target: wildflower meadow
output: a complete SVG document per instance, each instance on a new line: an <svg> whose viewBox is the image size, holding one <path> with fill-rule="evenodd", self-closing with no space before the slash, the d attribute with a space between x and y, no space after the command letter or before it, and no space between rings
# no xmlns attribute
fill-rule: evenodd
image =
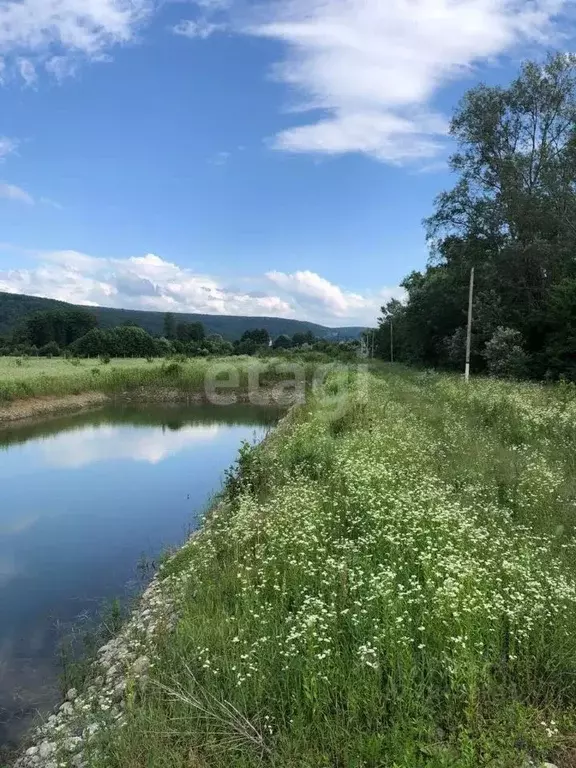
<svg viewBox="0 0 576 768"><path fill-rule="evenodd" d="M258 447L246 446L201 531L162 569L162 578L183 596L178 628L160 640L146 687L133 695L126 709L126 724L103 745L94 765L112 766L330 768L475 768L479 766L526 768L552 761L562 768L574 763L576 682L575 422L576 400L573 386L544 386L478 379L466 385L460 377L386 367L370 372L334 373ZM335 398L345 378L347 396Z"/></svg>

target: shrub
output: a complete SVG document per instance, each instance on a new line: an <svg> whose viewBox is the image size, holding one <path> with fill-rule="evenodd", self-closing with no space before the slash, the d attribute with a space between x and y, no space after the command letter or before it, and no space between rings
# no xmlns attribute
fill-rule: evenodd
<svg viewBox="0 0 576 768"><path fill-rule="evenodd" d="M54 341L50 341L38 350L38 355L45 357L56 357L60 356L61 352L59 345Z"/></svg>
<svg viewBox="0 0 576 768"><path fill-rule="evenodd" d="M173 376L177 376L181 374L183 369L182 364L178 362L172 361L163 366L163 371L166 375Z"/></svg>
<svg viewBox="0 0 576 768"><path fill-rule="evenodd" d="M490 375L503 378L522 378L526 376L528 365L528 357L523 348L523 342L522 335L516 330L499 326L487 344L484 353Z"/></svg>

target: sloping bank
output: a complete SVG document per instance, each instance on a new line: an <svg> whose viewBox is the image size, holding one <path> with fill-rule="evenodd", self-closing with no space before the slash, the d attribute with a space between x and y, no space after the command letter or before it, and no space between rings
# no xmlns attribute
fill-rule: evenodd
<svg viewBox="0 0 576 768"><path fill-rule="evenodd" d="M301 407L294 409L262 446L243 453L223 499L207 518L201 530L162 568L124 632L102 649L92 685L83 692L70 691L69 699L39 734L18 766L120 768L141 766L183 768L275 766L285 768L369 766L468 768L539 765L546 757L568 766L575 722L576 678L576 599L573 534L557 530L562 498L568 505L570 462L562 463L568 439L567 411L574 407L564 399L490 382L465 388L457 379L390 371L386 376L336 374Z"/></svg>

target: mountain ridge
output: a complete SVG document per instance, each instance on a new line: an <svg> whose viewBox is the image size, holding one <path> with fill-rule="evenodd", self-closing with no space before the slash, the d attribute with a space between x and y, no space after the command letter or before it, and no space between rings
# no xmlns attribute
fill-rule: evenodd
<svg viewBox="0 0 576 768"><path fill-rule="evenodd" d="M0 336L11 334L26 316L34 312L53 309L84 309L93 313L97 317L100 328L111 328L130 323L135 323L154 335L160 337L163 333L165 312L79 305L54 299L0 291ZM316 337L334 340L357 339L365 327L349 326L334 328L303 320L262 316L220 315L173 312L176 322L202 322L208 334L218 333L228 340L233 341L240 338L245 331L265 327L273 338L283 334L291 336L295 333L312 331Z"/></svg>

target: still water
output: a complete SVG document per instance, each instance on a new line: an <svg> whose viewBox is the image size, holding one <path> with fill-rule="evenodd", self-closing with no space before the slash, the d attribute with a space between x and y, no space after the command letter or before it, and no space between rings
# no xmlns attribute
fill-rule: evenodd
<svg viewBox="0 0 576 768"><path fill-rule="evenodd" d="M225 470L233 463L242 440L259 441L277 420L278 412L247 406L112 406L70 417L56 418L34 425L21 425L0 431L0 748L16 741L38 711L46 711L58 699L56 651L60 635L84 617L95 613L106 599L127 593L138 585L139 564L151 562L164 548L181 543L194 527L213 494L220 489Z"/></svg>

